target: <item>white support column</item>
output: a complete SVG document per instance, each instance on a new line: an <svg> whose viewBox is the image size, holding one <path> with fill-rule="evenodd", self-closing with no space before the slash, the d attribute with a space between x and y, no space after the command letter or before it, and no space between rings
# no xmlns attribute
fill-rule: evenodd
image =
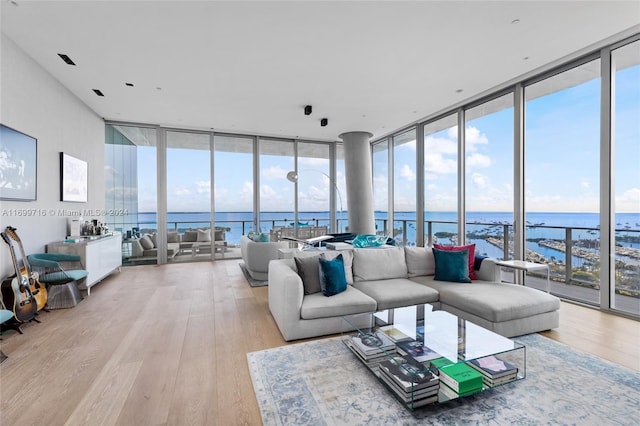
<svg viewBox="0 0 640 426"><path fill-rule="evenodd" d="M372 161L369 140L373 136L370 132L357 131L344 133L339 136L344 142L345 171L347 188L349 232L359 234L375 234L375 228L372 180Z"/></svg>

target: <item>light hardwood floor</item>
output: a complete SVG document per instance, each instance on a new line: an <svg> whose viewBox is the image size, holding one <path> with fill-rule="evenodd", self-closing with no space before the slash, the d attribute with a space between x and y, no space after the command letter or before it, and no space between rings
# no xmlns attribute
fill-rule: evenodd
<svg viewBox="0 0 640 426"><path fill-rule="evenodd" d="M246 361L246 353L285 344L268 310L267 287L251 288L244 279L236 259L216 262L128 267L106 279L92 289L92 294L74 308L41 313L41 324L30 323L23 326L23 336L11 331L4 333L1 349L10 357L0 366L1 425L119 424L124 425L260 425L261 420ZM640 323L579 306L562 303L560 328L543 334L573 347L640 371Z"/></svg>

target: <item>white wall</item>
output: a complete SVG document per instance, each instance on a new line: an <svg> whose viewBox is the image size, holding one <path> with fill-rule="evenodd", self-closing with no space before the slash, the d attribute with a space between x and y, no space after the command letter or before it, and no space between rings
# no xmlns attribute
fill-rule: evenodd
<svg viewBox="0 0 640 426"><path fill-rule="evenodd" d="M64 239L67 232L67 217L58 213L59 209L75 211L104 208L104 121L43 69L10 39L2 34L0 49L0 123L37 138L37 200L33 202L24 202L0 200L0 227L3 231L7 224L16 227L27 253L44 252L47 243ZM59 155L61 151L88 162L89 180L88 203L60 202L60 174ZM13 269L7 245L0 241L0 279L11 274ZM46 212L44 216L20 217L19 212L32 212L37 210Z"/></svg>

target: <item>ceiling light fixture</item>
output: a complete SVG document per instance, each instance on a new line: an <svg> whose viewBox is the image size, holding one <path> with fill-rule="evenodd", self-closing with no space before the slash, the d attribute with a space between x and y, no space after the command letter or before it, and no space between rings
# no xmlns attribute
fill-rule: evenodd
<svg viewBox="0 0 640 426"><path fill-rule="evenodd" d="M134 87L134 85L135 84L131 83L126 82L125 85L129 87Z"/></svg>
<svg viewBox="0 0 640 426"><path fill-rule="evenodd" d="M98 96L102 97L106 96L98 89L93 89L94 93Z"/></svg>
<svg viewBox="0 0 640 426"><path fill-rule="evenodd" d="M511 23L512 24L517 24L521 21L520 20L516 18L517 19L512 20Z"/></svg>
<svg viewBox="0 0 640 426"><path fill-rule="evenodd" d="M320 121L320 125L323 127L327 126L328 124L328 119L326 118L322 118Z"/></svg>
<svg viewBox="0 0 640 426"><path fill-rule="evenodd" d="M69 56L65 54L61 54L59 53L58 55L66 64L74 66L76 65L70 58Z"/></svg>
<svg viewBox="0 0 640 426"><path fill-rule="evenodd" d="M312 114L312 106L310 105L306 105L304 108L304 114L307 115L307 116Z"/></svg>
<svg viewBox="0 0 640 426"><path fill-rule="evenodd" d="M456 91L454 92L458 93L462 93L463 91L463 89L456 89Z"/></svg>

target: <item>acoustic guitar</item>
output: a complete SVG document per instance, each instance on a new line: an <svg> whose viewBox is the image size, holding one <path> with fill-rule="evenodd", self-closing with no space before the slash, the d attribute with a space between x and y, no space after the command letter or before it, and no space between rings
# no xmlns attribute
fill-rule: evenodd
<svg viewBox="0 0 640 426"><path fill-rule="evenodd" d="M26 276L22 275L20 268L18 266L14 249L10 239L6 233L2 232L0 235L4 241L9 247L16 276L12 276L4 280L0 286L1 291L4 302L8 309L12 311L16 321L22 323L34 319L37 311L37 306L29 287L29 281Z"/></svg>
<svg viewBox="0 0 640 426"><path fill-rule="evenodd" d="M5 230L5 232L10 238L17 242L22 256L23 267L21 270L22 274L28 277L31 292L35 299L38 312L45 309L48 299L48 293L46 287L39 282L39 274L31 269L31 268L22 243L17 233L17 229L8 225Z"/></svg>

